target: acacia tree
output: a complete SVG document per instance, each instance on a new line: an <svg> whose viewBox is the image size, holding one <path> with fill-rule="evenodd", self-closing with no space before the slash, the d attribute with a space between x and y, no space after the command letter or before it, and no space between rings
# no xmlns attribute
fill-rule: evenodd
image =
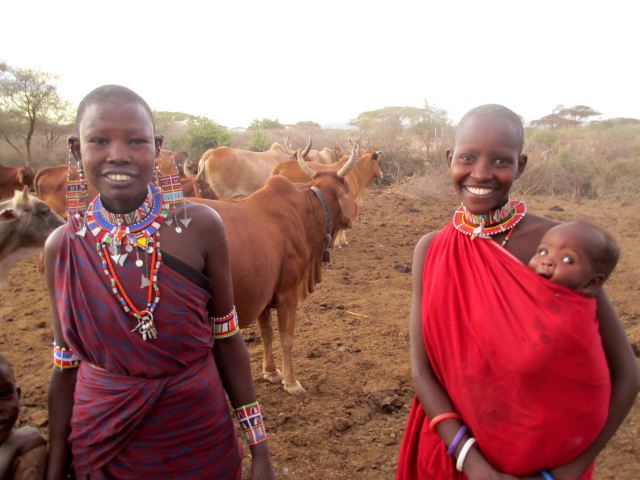
<svg viewBox="0 0 640 480"><path fill-rule="evenodd" d="M5 64L0 64L0 109L2 119L0 137L16 150L28 166L31 162L31 150L33 137L37 128L64 116L64 112L68 109L68 104L62 101L54 84L55 77L49 73L36 70L15 68ZM54 144L60 135L49 138Z"/></svg>

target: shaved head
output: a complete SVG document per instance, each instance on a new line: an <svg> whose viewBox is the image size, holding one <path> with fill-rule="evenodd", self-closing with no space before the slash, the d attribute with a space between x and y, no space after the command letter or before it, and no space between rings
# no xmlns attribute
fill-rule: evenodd
<svg viewBox="0 0 640 480"><path fill-rule="evenodd" d="M151 109L145 100L134 91L122 86L116 85L105 85L96 88L87 94L82 100L79 105L76 116L76 130L78 130L83 116L87 108L92 105L110 103L118 105L135 104L141 105L148 114L151 121L154 125L154 131L155 129L154 119Z"/></svg>
<svg viewBox="0 0 640 480"><path fill-rule="evenodd" d="M511 110L501 105L495 104L486 104L474 108L465 114L458 124L456 131L455 141L457 145L460 134L467 128L473 128L473 124L477 121L488 121L496 123L501 123L508 127L511 131L519 147L519 153L522 153L524 142L524 132L522 122L519 116Z"/></svg>

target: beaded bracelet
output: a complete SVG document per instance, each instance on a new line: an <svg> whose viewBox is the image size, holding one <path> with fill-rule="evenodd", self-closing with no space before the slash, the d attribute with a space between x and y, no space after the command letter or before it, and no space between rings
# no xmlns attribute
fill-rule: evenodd
<svg viewBox="0 0 640 480"><path fill-rule="evenodd" d="M220 339L229 337L239 332L240 331L239 322L235 306L234 306L232 310L227 314L221 317L210 317L214 330L214 339Z"/></svg>
<svg viewBox="0 0 640 480"><path fill-rule="evenodd" d="M53 365L61 369L67 369L78 368L80 360L79 358L71 349L59 346L54 342L53 345Z"/></svg>
<svg viewBox="0 0 640 480"><path fill-rule="evenodd" d="M437 415L429 422L429 430L434 431L436 426L440 423L445 420L452 419L461 419L461 417L458 413L454 412L448 412Z"/></svg>
<svg viewBox="0 0 640 480"><path fill-rule="evenodd" d="M267 436L263 421L263 420L259 403L256 400L255 402L239 407L235 409L236 416L249 446L257 444L266 440Z"/></svg>
<svg viewBox="0 0 640 480"><path fill-rule="evenodd" d="M464 444L457 459L456 464L456 470L462 473L463 469L463 465L466 458L472 446L476 443L476 439L474 437L470 437Z"/></svg>
<svg viewBox="0 0 640 480"><path fill-rule="evenodd" d="M554 477L546 470L542 470L540 473L545 480L554 480Z"/></svg>
<svg viewBox="0 0 640 480"><path fill-rule="evenodd" d="M453 456L455 452L455 451L462 439L467 430L467 426L463 425L457 432L454 438L447 451L447 455L449 456Z"/></svg>

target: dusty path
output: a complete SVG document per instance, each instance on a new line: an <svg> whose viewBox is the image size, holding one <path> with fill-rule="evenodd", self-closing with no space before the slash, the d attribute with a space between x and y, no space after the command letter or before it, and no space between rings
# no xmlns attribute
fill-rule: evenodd
<svg viewBox="0 0 640 480"><path fill-rule="evenodd" d="M294 349L297 373L308 393L305 399L292 398L276 385L257 383L257 390L266 415L278 479L391 479L412 392L410 385L407 324L410 290L410 274L402 271L410 263L414 244L423 233L437 228L449 220L456 199L449 197L417 200L400 196L388 190L375 190L368 195L360 218L349 233L350 245L341 251L332 252L332 263L324 272L324 280L300 312ZM49 375L51 334L48 323L48 305L44 283L32 261L25 261L15 269L8 285L0 294L0 350L13 364L23 389L22 421L36 424L46 433L46 387ZM540 214L564 220L584 218L608 227L621 245L623 258L607 287L629 335L640 355L640 250L636 211L632 206L604 205L600 202L570 203L561 199L529 199L529 208ZM600 458L597 479L640 479L640 408L637 402L630 416ZM248 328L245 333L256 378L261 365L261 347L256 329ZM549 210L558 205L565 211Z"/></svg>

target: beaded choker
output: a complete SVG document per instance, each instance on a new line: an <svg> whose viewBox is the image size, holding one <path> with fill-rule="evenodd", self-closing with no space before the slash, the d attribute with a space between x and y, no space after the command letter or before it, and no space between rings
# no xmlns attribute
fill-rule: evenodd
<svg viewBox="0 0 640 480"><path fill-rule="evenodd" d="M146 198L139 208L128 214L115 214L108 211L103 207L99 196L92 201L87 210L85 217L87 227L97 240L96 248L105 274L109 279L112 292L126 313L134 317L137 323L131 332L138 331L144 341L157 338L157 331L154 324L153 312L161 299L158 284L158 271L162 263L162 256L160 248L160 235L158 230L167 217L169 212L163 203L162 192L153 184L149 184ZM142 274L140 288L147 288L147 302L143 309L137 308L127 294L117 274L116 265L123 267L127 257L133 250L136 255L136 266L142 268L146 265L146 272ZM146 262L142 259L150 256ZM124 247L124 252L120 249Z"/></svg>
<svg viewBox="0 0 640 480"><path fill-rule="evenodd" d="M469 213L463 205L458 208L454 214L453 223L457 230L467 235L471 236L472 241L475 237L486 238L513 229L526 214L526 206L524 202L516 200L509 200L505 205L498 209L492 211L487 214L478 215Z"/></svg>
<svg viewBox="0 0 640 480"><path fill-rule="evenodd" d="M139 250L150 253L153 251L153 237L170 212L164 207L160 190L155 185L149 184L147 195L142 205L132 212L127 214L114 214L105 210L98 195L90 204L85 215L87 227L100 243L109 246L111 255L115 262L122 266L126 260L128 254L136 249L136 266L142 267L143 263L139 256ZM126 253L120 253L120 246L124 246Z"/></svg>

